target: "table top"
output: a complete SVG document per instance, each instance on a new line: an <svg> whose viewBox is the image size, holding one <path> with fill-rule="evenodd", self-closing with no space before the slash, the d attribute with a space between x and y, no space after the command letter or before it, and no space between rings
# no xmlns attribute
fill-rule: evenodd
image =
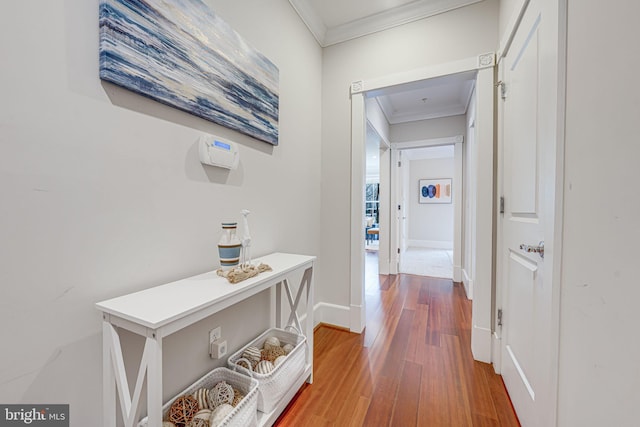
<svg viewBox="0 0 640 427"><path fill-rule="evenodd" d="M282 277L288 273L302 267L310 266L317 257L304 255L279 253L274 253L251 261L255 265L262 263L268 264L273 270L261 274L236 284L231 284L224 278L217 275L216 271L209 272L122 296L96 303L97 309L104 312L152 329L157 329L176 320L245 292L248 296L252 294L251 290L275 278Z"/></svg>

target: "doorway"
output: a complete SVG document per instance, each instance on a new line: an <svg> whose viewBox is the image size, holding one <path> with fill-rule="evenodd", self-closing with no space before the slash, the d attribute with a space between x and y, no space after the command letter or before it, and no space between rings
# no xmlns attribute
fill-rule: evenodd
<svg viewBox="0 0 640 427"><path fill-rule="evenodd" d="M353 82L351 89L352 107L351 111L352 123L351 154L352 168L351 231L351 272L350 331L361 332L366 324L366 313L364 293L365 252L362 243L365 238L364 190L365 186L365 140L368 111L365 107L366 102L379 94L396 90L401 86L405 89L411 89L437 78L443 78L474 72L476 85L476 117L474 130L478 146L478 168L473 182L478 188L482 188L483 197L477 199L475 247L476 267L474 283L476 297L473 302L472 350L476 360L490 362L491 358L493 283L493 144L494 140L493 117L494 71L495 55L492 53L395 76L387 76L376 80ZM433 145L460 144L462 149L462 136L443 138L438 135L428 135L421 141L407 141L394 137L390 152L391 175L395 173L399 150L424 145L427 140ZM390 274L396 274L400 256L399 226L389 228L388 246L381 238L381 251L386 245L389 251L388 264L383 259L379 269L388 268ZM395 200L389 211L390 217L398 219L402 206L398 207ZM462 225L455 240L463 242ZM454 257L454 265L462 266L462 261ZM454 275L459 274L454 267ZM433 140L441 140L434 144Z"/></svg>
<svg viewBox="0 0 640 427"><path fill-rule="evenodd" d="M453 269L455 206L456 198L452 197L452 190L460 191L461 183L456 181L455 145L450 145L405 149L400 151L401 163L399 178L400 191L404 206L400 220L401 220L399 273L408 274L453 280Z"/></svg>

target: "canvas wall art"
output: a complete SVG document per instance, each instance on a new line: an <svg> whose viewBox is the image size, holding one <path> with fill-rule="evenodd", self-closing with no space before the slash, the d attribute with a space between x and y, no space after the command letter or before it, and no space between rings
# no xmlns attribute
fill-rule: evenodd
<svg viewBox="0 0 640 427"><path fill-rule="evenodd" d="M452 179L448 178L449 179L423 179L419 180L419 203L423 203L427 204L431 203L440 204L451 203L452 198Z"/></svg>
<svg viewBox="0 0 640 427"><path fill-rule="evenodd" d="M235 31L200 0L100 0L100 78L221 125L238 131L274 145L278 144L279 95L279 71L276 65L248 44Z"/></svg>

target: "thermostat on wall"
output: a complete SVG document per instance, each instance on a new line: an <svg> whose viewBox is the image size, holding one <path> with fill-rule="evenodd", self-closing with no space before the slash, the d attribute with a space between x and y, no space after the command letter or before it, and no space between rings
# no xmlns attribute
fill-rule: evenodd
<svg viewBox="0 0 640 427"><path fill-rule="evenodd" d="M239 161L239 152L237 144L226 139L211 135L202 135L199 139L199 155L201 163L213 166L234 170L237 168Z"/></svg>

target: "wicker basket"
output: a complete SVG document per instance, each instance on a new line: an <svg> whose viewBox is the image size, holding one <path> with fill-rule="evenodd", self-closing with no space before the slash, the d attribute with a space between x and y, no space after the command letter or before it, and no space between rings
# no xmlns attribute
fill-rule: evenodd
<svg viewBox="0 0 640 427"><path fill-rule="evenodd" d="M174 400L181 396L193 394L197 390L204 387L210 389L220 382L225 381L232 386L246 395L227 417L218 426L231 427L236 427L257 426L257 391L258 381L224 367L220 367L211 371L173 398L162 407L163 417L164 420L170 407ZM147 427L148 418L146 417L139 422L138 427Z"/></svg>
<svg viewBox="0 0 640 427"><path fill-rule="evenodd" d="M258 390L257 407L260 412L271 413L285 394L294 384L305 368L305 346L306 338L301 334L273 328L268 330L228 358L228 364L230 368L249 375L258 381ZM274 370L267 374L259 374L236 364L241 357L245 349L251 346L262 348L266 339L272 336L277 337L282 344L290 344L295 347Z"/></svg>

